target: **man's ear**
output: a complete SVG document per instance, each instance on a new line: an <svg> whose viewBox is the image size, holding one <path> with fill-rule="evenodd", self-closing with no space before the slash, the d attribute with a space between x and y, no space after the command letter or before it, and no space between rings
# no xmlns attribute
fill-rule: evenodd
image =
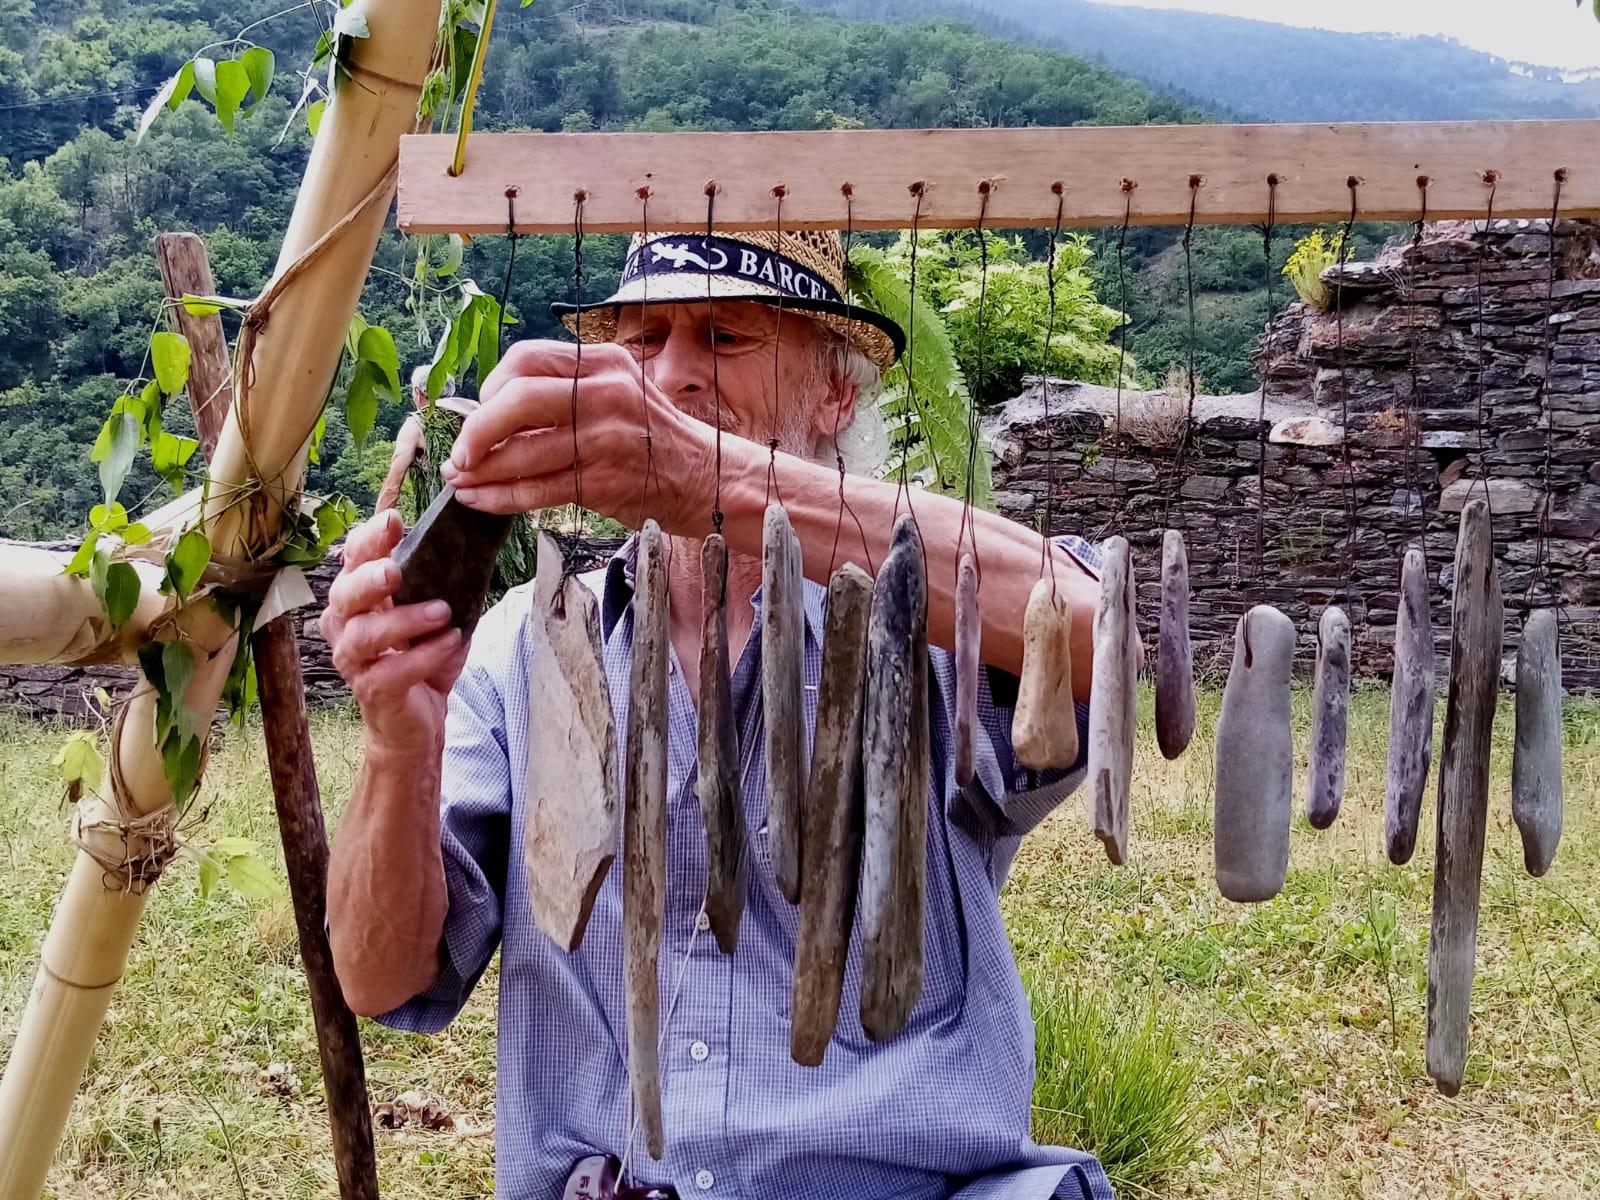
<svg viewBox="0 0 1600 1200"><path fill-rule="evenodd" d="M840 378L834 378L815 410L813 433L819 445L828 445L837 430L848 428L853 420L857 391L856 383Z"/></svg>

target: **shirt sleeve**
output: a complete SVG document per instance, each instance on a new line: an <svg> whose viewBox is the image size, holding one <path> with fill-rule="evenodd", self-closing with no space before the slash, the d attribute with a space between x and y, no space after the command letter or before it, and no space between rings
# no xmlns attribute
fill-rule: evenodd
<svg viewBox="0 0 1600 1200"><path fill-rule="evenodd" d="M483 666L470 660L449 696L441 780L441 845L448 897L439 976L429 989L376 1019L385 1025L409 1032L434 1033L444 1028L461 1010L500 944L511 826L511 780L504 721L504 707L498 689Z"/></svg>

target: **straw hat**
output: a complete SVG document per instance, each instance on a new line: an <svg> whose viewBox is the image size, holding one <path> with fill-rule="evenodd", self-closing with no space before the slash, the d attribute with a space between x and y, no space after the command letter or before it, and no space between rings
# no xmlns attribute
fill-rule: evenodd
<svg viewBox="0 0 1600 1200"><path fill-rule="evenodd" d="M639 304L752 301L802 313L842 335L881 369L889 367L904 349L905 335L895 321L846 300L845 259L840 238L836 231L756 231L715 233L655 233L633 237L617 290L604 300L578 305L557 302L550 308L585 343L614 340L620 306Z"/></svg>

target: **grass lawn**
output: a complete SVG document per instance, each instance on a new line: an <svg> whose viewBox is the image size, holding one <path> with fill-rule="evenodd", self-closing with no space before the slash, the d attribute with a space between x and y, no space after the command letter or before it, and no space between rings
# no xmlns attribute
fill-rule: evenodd
<svg viewBox="0 0 1600 1200"><path fill-rule="evenodd" d="M1221 901L1210 877L1210 775L1217 693L1204 694L1197 744L1175 765L1156 753L1146 700L1128 868L1109 867L1075 803L1057 813L1025 843L1002 902L1022 965L1036 988L1044 1059L1036 1102L1039 1139L1075 1138L1130 1161L1128 1195L1327 1198L1574 1197L1600 1195L1600 824L1593 801L1600 783L1600 705L1571 703L1567 726L1567 834L1546 880L1528 879L1509 812L1510 706L1503 703L1497 733L1468 1082L1455 1100L1439 1097L1422 1071L1422 1040L1432 853L1432 793L1414 863L1395 869L1383 858L1381 814L1388 694L1365 688L1354 700L1345 810L1332 830L1318 834L1296 816L1287 889L1272 903L1246 907ZM50 1180L52 1197L321 1197L335 1195L313 1035L287 900L246 901L223 887L202 900L195 863L181 860L157 889ZM443 1036L427 1040L365 1026L370 1081L376 1101L419 1087L441 1098L467 1132L379 1131L384 1196L449 1200L492 1192L493 971L467 1011ZM8 1048L37 963L37 950L71 858L53 758L63 734L0 714L0 1045ZM253 729L216 753L201 796L213 813L199 838L256 837L275 873L281 873L261 739ZM313 717L323 790L335 810L351 785L359 743L352 715L334 712ZM1180 1165L1166 1178L1139 1175L1153 1108L1179 1115L1178 1136L1159 1156ZM1298 694L1298 746L1304 751L1308 695Z"/></svg>

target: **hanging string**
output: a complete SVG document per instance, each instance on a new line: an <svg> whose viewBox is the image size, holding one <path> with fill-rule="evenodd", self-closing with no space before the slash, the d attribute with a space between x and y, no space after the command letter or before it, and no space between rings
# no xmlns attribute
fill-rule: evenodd
<svg viewBox="0 0 1600 1200"><path fill-rule="evenodd" d="M1277 221L1276 191L1280 177L1274 172L1267 175L1268 193L1267 219L1262 227L1265 308L1263 357L1258 402L1258 435L1255 544L1255 580L1264 578L1265 504L1267 433L1266 413L1272 371L1271 350L1272 323L1275 317L1273 244Z"/></svg>
<svg viewBox="0 0 1600 1200"><path fill-rule="evenodd" d="M1557 231L1563 186L1569 176L1566 168L1558 168L1554 174L1554 189L1550 219L1544 320L1542 334L1543 371L1540 376L1537 390L1540 413L1545 425L1544 451L1542 469L1542 494L1535 536L1535 559L1522 603L1524 623L1531 611L1533 591L1538 582L1543 582L1546 600L1556 607L1559 624L1565 616L1548 558L1549 514L1551 503L1553 443L1553 424L1547 402L1549 374L1554 369L1555 333L1555 293L1558 253Z"/></svg>
<svg viewBox="0 0 1600 1200"><path fill-rule="evenodd" d="M646 348L641 341L639 352L640 386L640 408L647 459L645 475L642 486L639 513L636 527L642 528L646 513L651 484L655 482L657 493L660 488L653 455L653 442L650 411L648 398L647 361ZM641 233L638 253L642 256L650 240L648 206L652 191L648 186L640 186L635 193L641 204ZM649 273L641 269L639 273L641 284L640 317L642 335L649 304Z"/></svg>
<svg viewBox="0 0 1600 1200"><path fill-rule="evenodd" d="M1408 308L1407 345L1409 395L1406 413L1407 425L1403 464L1408 509L1412 509L1415 544L1423 555L1425 572L1427 559L1426 538L1427 521L1420 478L1420 433L1421 419L1420 378L1417 343L1417 301L1416 266L1428 213L1428 188L1431 181L1427 175L1419 175L1416 181L1419 193L1419 214L1414 226L1407 264L1405 290Z"/></svg>
<svg viewBox="0 0 1600 1200"><path fill-rule="evenodd" d="M768 439L769 459L766 488L766 503L770 505L775 495L781 507L782 499L777 480L776 456L780 443L778 433L781 404L781 335L785 295L779 289L774 337L773 367L773 396L770 408L769 434ZM776 201L774 252L782 254L782 210L787 188L780 183L770 190ZM715 343L715 329L711 337Z"/></svg>
<svg viewBox="0 0 1600 1200"><path fill-rule="evenodd" d="M724 518L721 502L723 476L722 457L723 422L718 367L717 340L712 283L712 276L708 267L706 271L706 298L715 410L715 462L714 501L711 515L713 531L722 533ZM705 186L707 201L706 235L708 243L713 234L715 197L718 190L716 180L710 180Z"/></svg>
<svg viewBox="0 0 1600 1200"><path fill-rule="evenodd" d="M519 187L512 185L506 188L504 193L507 200L507 221L508 257L501 288L497 329L497 350L502 357L506 348L504 338L509 294L520 235L515 228L515 200L519 193Z"/></svg>
<svg viewBox="0 0 1600 1200"><path fill-rule="evenodd" d="M922 207L926 189L925 182L920 180L911 184L908 189L915 199L911 228L911 243L909 269L909 290L906 351L904 356L906 384L906 391L902 408L901 444L895 504L891 521L897 520L902 496L915 522L916 518L911 501L909 487L909 456L912 412L915 405L915 311L917 296L917 263ZM920 524L917 528L920 538Z"/></svg>
<svg viewBox="0 0 1600 1200"><path fill-rule="evenodd" d="M975 229L979 241L980 261L980 279L977 320L977 356L974 386L969 391L967 411L967 429L968 441L963 492L963 504L955 552L956 560L959 565L963 540L970 542L978 582L981 587L982 572L973 513L974 477L976 472L979 438L978 403L986 381L987 313L987 285L989 274L989 263L985 222L993 184L990 179L979 183L980 204Z"/></svg>
<svg viewBox="0 0 1600 1200"><path fill-rule="evenodd" d="M1351 453L1348 366L1344 330L1345 269L1348 263L1350 243L1358 210L1358 190L1362 180L1352 175L1347 177L1350 200L1349 212L1340 234L1337 258L1338 268L1338 285L1335 293L1336 353L1341 421L1341 450L1345 487L1344 503L1346 530L1341 562L1342 586L1347 616L1352 605L1353 567L1357 529L1357 496ZM1352 639L1352 656L1359 645L1359 639Z"/></svg>
<svg viewBox="0 0 1600 1200"><path fill-rule="evenodd" d="M1042 353L1040 375L1043 400L1046 459L1046 486L1040 552L1040 578L1044 576L1047 564L1052 584L1052 600L1056 593L1055 555L1050 553L1050 540L1053 523L1053 499L1056 486L1056 467L1053 450L1054 438L1051 429L1050 397L1051 375L1051 348L1057 317L1056 269L1058 246L1063 223L1065 184L1056 180L1050 189L1058 199L1047 259L1048 318Z"/></svg>
<svg viewBox="0 0 1600 1200"><path fill-rule="evenodd" d="M1192 248L1199 190L1203 183L1203 176L1192 173L1189 177L1190 203L1182 243L1184 253L1187 317L1186 388L1187 392L1185 422L1175 461L1173 485L1168 488L1163 507L1162 526L1168 525L1172 499L1186 480L1187 457L1191 442L1197 391L1196 350L1196 305Z"/></svg>
<svg viewBox="0 0 1600 1200"><path fill-rule="evenodd" d="M1119 473L1121 454L1120 441L1123 436L1122 403L1127 354L1128 312L1128 297L1126 277L1126 244L1131 218L1132 195L1138 183L1124 177L1121 181L1121 189L1125 197L1125 210L1116 245L1116 258L1121 322L1118 329L1118 361L1115 395L1114 430L1111 481L1112 508L1108 523L1110 529L1114 531L1121 528L1122 499L1119 484Z"/></svg>
<svg viewBox="0 0 1600 1200"><path fill-rule="evenodd" d="M1476 259L1477 367L1475 384L1477 436L1478 472L1492 530L1493 510L1487 474L1484 412L1487 339L1485 333L1484 276L1489 237L1494 218L1494 208L1499 172L1489 168L1482 173L1482 181L1488 188L1485 219Z"/></svg>
<svg viewBox="0 0 1600 1200"><path fill-rule="evenodd" d="M876 575L864 526L847 499L846 464L838 442L843 412L843 404L835 403L832 442L839 479L839 512L826 575L831 579L835 568L845 514L848 512L860 535L869 573ZM849 279L851 251L853 247L853 184L846 182L840 188L846 204L846 223L842 252L843 260L845 317L847 324L853 322L853 292Z"/></svg>
<svg viewBox="0 0 1600 1200"><path fill-rule="evenodd" d="M576 343L574 372L570 400L570 418L573 458L574 486L573 535L575 539L581 538L583 530L582 515L582 477L578 426L579 396L579 381L582 371L583 340L581 331L583 288L583 211L588 195L584 189L574 192L573 243L574 260L573 273L573 296Z"/></svg>

